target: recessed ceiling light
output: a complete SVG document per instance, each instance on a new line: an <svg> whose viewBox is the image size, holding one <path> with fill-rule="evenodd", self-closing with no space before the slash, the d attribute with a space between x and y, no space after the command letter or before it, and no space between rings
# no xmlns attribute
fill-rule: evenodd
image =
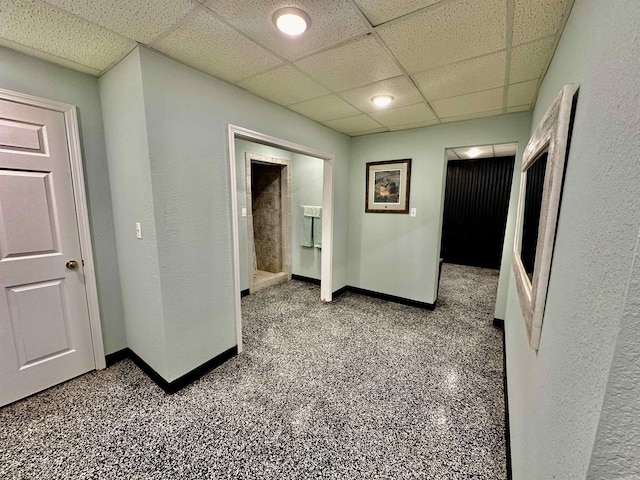
<svg viewBox="0 0 640 480"><path fill-rule="evenodd" d="M309 27L311 23L311 20L308 14L298 8L290 7L282 8L276 11L273 16L273 20L278 29L282 32L290 36L296 36L305 32Z"/></svg>
<svg viewBox="0 0 640 480"><path fill-rule="evenodd" d="M371 98L371 100L376 106L383 107L388 106L394 99L394 97L389 95L379 95Z"/></svg>
<svg viewBox="0 0 640 480"><path fill-rule="evenodd" d="M472 158L473 158L477 157L480 153L480 151L479 149L474 147L475 148L471 148L467 153L468 156Z"/></svg>

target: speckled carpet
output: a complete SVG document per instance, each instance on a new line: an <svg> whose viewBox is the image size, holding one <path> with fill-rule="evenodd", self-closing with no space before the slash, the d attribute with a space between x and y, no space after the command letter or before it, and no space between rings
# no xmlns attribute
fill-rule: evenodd
<svg viewBox="0 0 640 480"><path fill-rule="evenodd" d="M445 264L437 310L428 311L348 293L327 305L319 301L319 287L297 281L267 289L243 299L245 351L179 393L168 396L127 359L103 371L93 372L0 410L0 479L260 479L506 479L501 332L492 326L498 272Z"/></svg>

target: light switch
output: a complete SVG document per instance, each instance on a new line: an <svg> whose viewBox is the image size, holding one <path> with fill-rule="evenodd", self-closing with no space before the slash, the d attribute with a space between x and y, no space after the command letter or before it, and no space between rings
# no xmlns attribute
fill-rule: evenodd
<svg viewBox="0 0 640 480"><path fill-rule="evenodd" d="M141 225L138 221L136 224L136 236L138 239L142 239L142 234Z"/></svg>
<svg viewBox="0 0 640 480"><path fill-rule="evenodd" d="M417 215L417 209L415 208L411 208L410 211L410 216L412 217L416 217Z"/></svg>
<svg viewBox="0 0 640 480"><path fill-rule="evenodd" d="M247 217L247 208L242 208L241 211L241 216L243 217Z"/></svg>

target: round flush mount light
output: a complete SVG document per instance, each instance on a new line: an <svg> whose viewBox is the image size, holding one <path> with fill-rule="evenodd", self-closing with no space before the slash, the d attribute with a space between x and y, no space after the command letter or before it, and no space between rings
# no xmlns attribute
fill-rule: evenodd
<svg viewBox="0 0 640 480"><path fill-rule="evenodd" d="M470 158L474 158L478 156L480 154L480 150L479 149L474 147L475 148L471 148L467 153L467 154Z"/></svg>
<svg viewBox="0 0 640 480"><path fill-rule="evenodd" d="M372 103L379 107L384 107L389 105L394 99L394 97L390 95L379 95L371 98Z"/></svg>
<svg viewBox="0 0 640 480"><path fill-rule="evenodd" d="M311 20L308 14L298 8L290 7L282 8L276 11L273 16L273 21L279 30L289 36L296 36L305 32L309 27L311 23Z"/></svg>

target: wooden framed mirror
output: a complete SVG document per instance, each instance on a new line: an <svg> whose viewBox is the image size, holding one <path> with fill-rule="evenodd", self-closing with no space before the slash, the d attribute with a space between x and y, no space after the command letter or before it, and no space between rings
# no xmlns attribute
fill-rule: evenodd
<svg viewBox="0 0 640 480"><path fill-rule="evenodd" d="M537 351L539 347L555 238L566 156L574 88L570 84L564 86L558 94L533 133L523 153L522 170L513 255L513 266L518 294L530 346Z"/></svg>

